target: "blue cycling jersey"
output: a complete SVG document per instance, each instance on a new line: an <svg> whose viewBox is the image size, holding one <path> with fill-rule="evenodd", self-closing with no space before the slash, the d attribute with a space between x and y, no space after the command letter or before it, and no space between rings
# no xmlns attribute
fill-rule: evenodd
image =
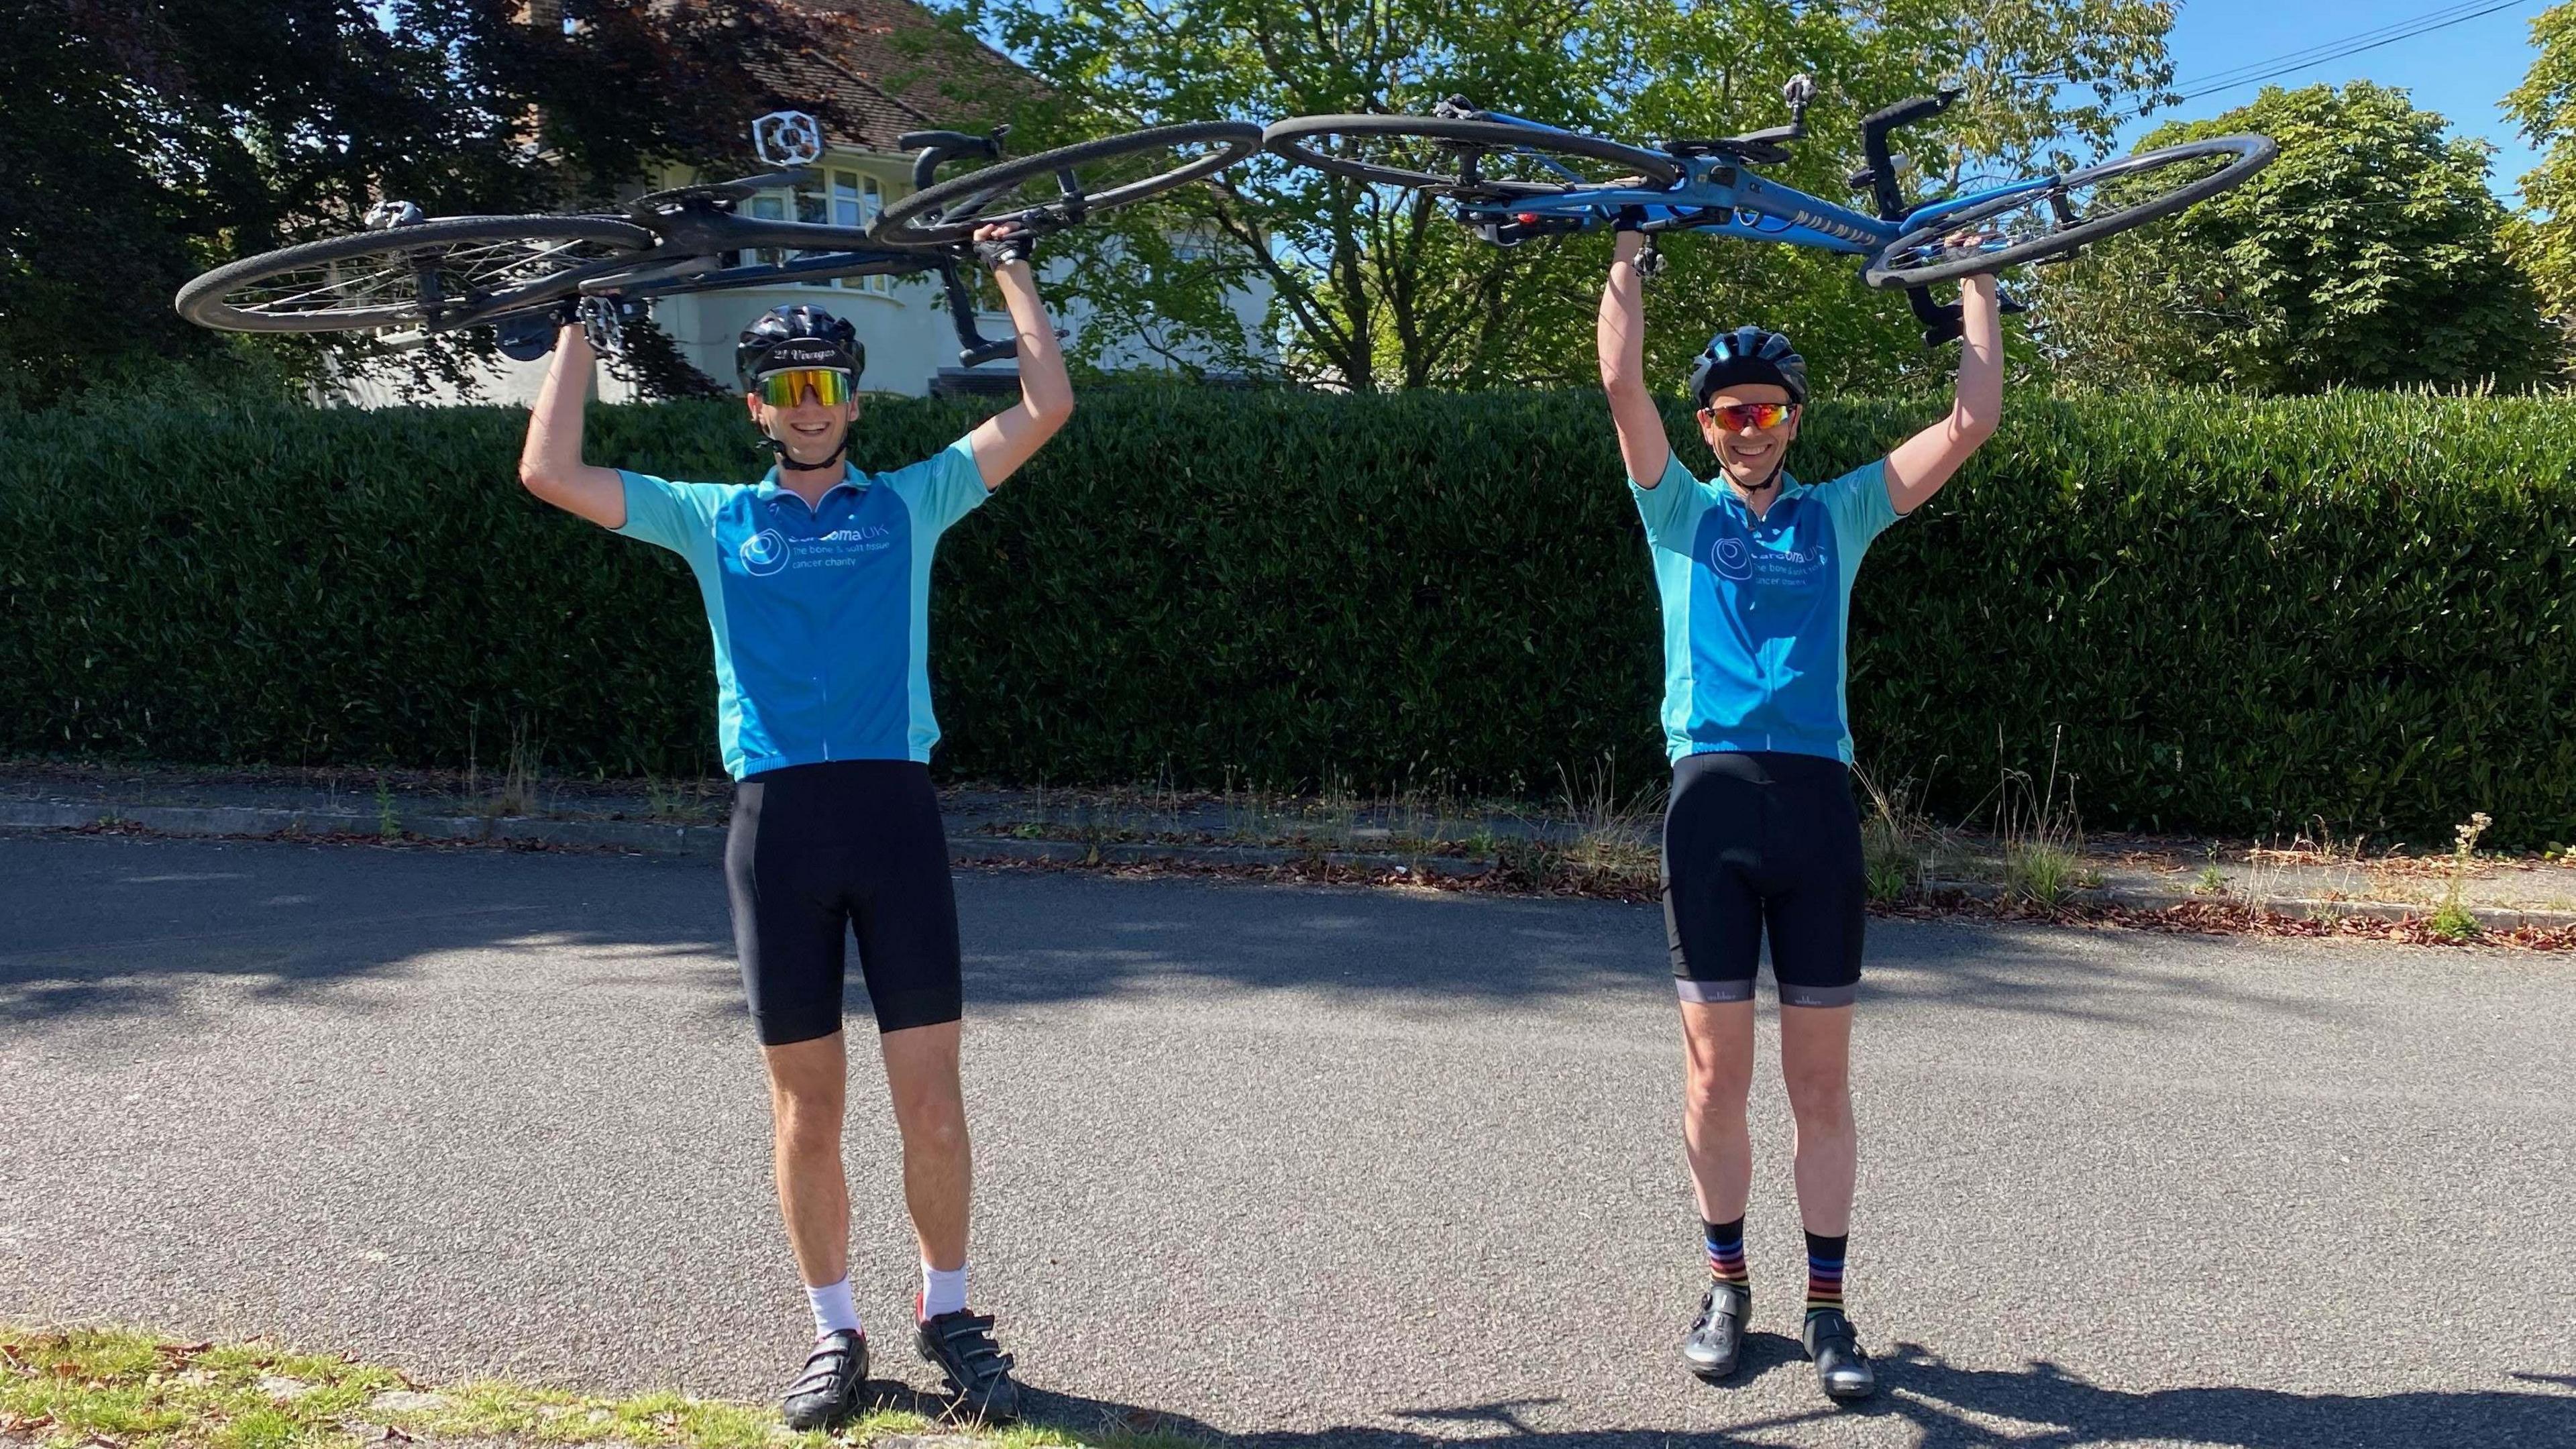
<svg viewBox="0 0 2576 1449"><path fill-rule="evenodd" d="M1854 759L1844 695L1850 593L1868 543L1899 517L1886 490L1883 461L1819 486L1805 486L1783 473L1780 495L1758 520L1728 484L1700 482L1675 457L1652 489L1630 485L1649 537L1665 625L1666 689L1662 714L1671 759L1715 751L1778 751Z"/></svg>
<svg viewBox="0 0 2576 1449"><path fill-rule="evenodd" d="M756 486L685 483L623 471L627 517L618 532L671 549L687 560L697 580L713 635L722 760L735 779L784 766L855 759L927 759L939 733L929 699L927 602L932 551L942 532L989 496L966 439L899 471L871 475L852 470L813 507L779 484L776 468Z"/></svg>

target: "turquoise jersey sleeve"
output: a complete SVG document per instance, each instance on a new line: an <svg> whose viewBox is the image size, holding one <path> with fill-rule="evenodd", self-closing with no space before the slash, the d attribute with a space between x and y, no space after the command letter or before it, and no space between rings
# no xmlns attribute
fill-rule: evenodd
<svg viewBox="0 0 2576 1449"><path fill-rule="evenodd" d="M918 519L935 532L942 531L985 502L990 495L974 459L970 439L962 437L937 454L880 478L900 496Z"/></svg>
<svg viewBox="0 0 2576 1449"><path fill-rule="evenodd" d="M1894 507L1886 486L1884 459L1866 465L1818 487L1815 494L1833 519L1836 536L1853 557L1901 516Z"/></svg>
<svg viewBox="0 0 2576 1449"><path fill-rule="evenodd" d="M1631 479L1630 487L1651 544L1687 554L1691 551L1695 534L1708 502L1707 490L1675 456L1669 456L1666 468L1654 488L1642 488Z"/></svg>
<svg viewBox="0 0 2576 1449"><path fill-rule="evenodd" d="M676 483L657 477L619 469L624 488L626 519L614 532L678 552L695 563L697 555L711 546L713 525L711 497L716 490L706 485Z"/></svg>

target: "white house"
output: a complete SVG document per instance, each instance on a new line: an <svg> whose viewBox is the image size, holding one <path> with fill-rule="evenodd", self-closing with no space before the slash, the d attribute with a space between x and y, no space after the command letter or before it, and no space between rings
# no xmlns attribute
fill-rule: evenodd
<svg viewBox="0 0 2576 1449"><path fill-rule="evenodd" d="M1034 81L1007 58L986 47L920 43L919 36L947 37L932 15L911 0L791 0L822 18L838 42L802 52L761 79L784 98L842 122L828 128L812 185L757 194L740 207L743 215L863 226L911 188L912 155L894 147L899 134L953 125L961 108L957 98L987 87L1026 88ZM798 303L818 304L851 321L867 351L864 390L920 395L941 391L1015 391L1016 366L1007 359L968 371L959 366L958 343L936 273L902 277L853 278L666 297L655 302L654 320L696 369L729 388L734 382L733 349L740 330L767 309ZM541 362L499 363L480 379L480 400L532 403L545 365ZM1234 310L1256 336L1270 301L1266 285L1236 294ZM1150 350L1121 341L1100 354L1107 366L1158 366ZM633 189L637 192L721 179L675 170ZM979 330L990 339L1009 335L1008 316L995 309L979 316ZM630 401L635 389L605 373L598 380L603 401ZM1084 323L1080 307L1054 306L1058 325L1078 334ZM364 383L348 390L354 401L392 401L389 390ZM1044 290L1046 258L1038 257Z"/></svg>

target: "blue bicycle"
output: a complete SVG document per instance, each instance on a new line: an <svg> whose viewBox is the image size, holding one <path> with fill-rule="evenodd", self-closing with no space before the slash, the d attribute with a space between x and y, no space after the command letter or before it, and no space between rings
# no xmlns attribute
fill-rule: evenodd
<svg viewBox="0 0 2576 1449"><path fill-rule="evenodd" d="M1945 112L1964 92L1953 86L1876 111L1862 122L1866 166L1848 179L1878 207L1871 217L1760 176L1755 168L1786 163L1790 144L1806 138L1805 114L1816 92L1813 79L1800 75L1783 88L1791 123L1730 138L1668 140L1651 149L1577 133L1450 100L1426 116L1353 114L1299 117L1268 126L1264 146L1292 162L1363 183L1414 190L1451 201L1459 221L1500 245L1625 221L1649 233L1682 229L1859 255L1871 286L1906 290L1933 343L1956 335L1956 308L1932 302L1929 285L2031 262L2062 258L2111 235L2160 219L2245 182L2276 158L2277 145L2262 135L2239 135L2185 143L2077 170L1918 203L1906 201L1890 141L1895 131Z"/></svg>

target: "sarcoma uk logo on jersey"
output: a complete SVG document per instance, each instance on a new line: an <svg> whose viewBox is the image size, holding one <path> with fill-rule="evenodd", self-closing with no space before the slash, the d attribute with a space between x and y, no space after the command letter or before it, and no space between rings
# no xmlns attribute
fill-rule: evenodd
<svg viewBox="0 0 2576 1449"><path fill-rule="evenodd" d="M1722 533L1713 543L1710 553L1710 565L1721 577L1733 581L1743 581L1751 578L1752 568L1749 545L1743 537L1730 533Z"/></svg>
<svg viewBox="0 0 2576 1449"><path fill-rule="evenodd" d="M738 556L746 572L754 576L767 576L785 569L790 559L790 547L784 536L777 529L765 529L745 539L738 549Z"/></svg>

